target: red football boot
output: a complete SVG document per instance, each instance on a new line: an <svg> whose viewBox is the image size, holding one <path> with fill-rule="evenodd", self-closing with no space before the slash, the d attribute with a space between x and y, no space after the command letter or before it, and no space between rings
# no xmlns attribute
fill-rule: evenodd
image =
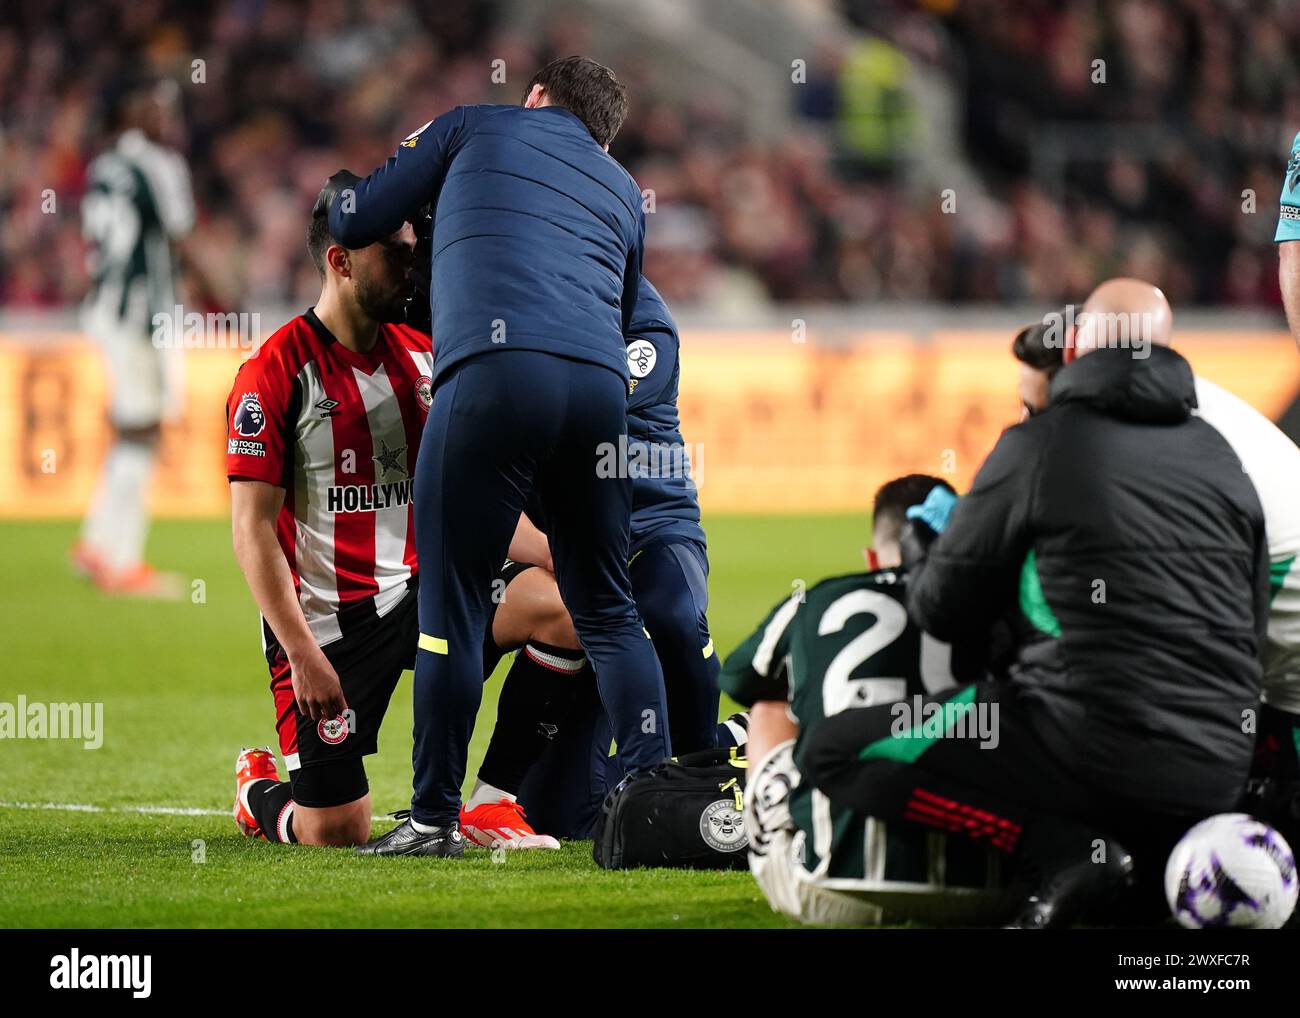
<svg viewBox="0 0 1300 1018"><path fill-rule="evenodd" d="M460 824L463 835L474 844L487 848L502 848L510 850L546 848L558 850L561 846L556 839L548 835L539 835L526 820L522 805L503 797L495 803L484 803L470 810L462 803L460 815Z"/></svg>
<svg viewBox="0 0 1300 1018"><path fill-rule="evenodd" d="M244 748L237 757L236 768L237 789L233 810L234 819L242 834L248 837L265 837L256 820L248 806L246 792L253 782L263 780L280 781L274 753L268 747L258 748Z"/></svg>

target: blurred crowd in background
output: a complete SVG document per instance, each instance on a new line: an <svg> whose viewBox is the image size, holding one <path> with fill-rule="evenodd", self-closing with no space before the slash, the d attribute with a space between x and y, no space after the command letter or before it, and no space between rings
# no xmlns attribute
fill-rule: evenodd
<svg viewBox="0 0 1300 1018"><path fill-rule="evenodd" d="M1174 301L1270 308L1278 303L1273 227L1289 142L1300 125L1300 4L1260 0L825 0L863 34L838 36L807 56L807 81L793 86L794 126L776 141L752 140L736 111L708 94L670 100L657 69L636 52L603 53L629 87L633 112L611 151L655 197L646 270L669 299L731 307L766 301L922 300L1039 303L1078 299L1099 279L1122 272L1158 281ZM185 126L176 143L189 159L201 216L193 248L221 301L238 307L311 303L319 283L304 249L305 218L321 182L341 165L366 173L422 122L462 102L520 102L525 81L548 58L588 50L589 24L561 11L528 37L514 31L491 0L232 0L204 5L165 0L8 0L0 28L0 303L11 308L75 305L86 288L77 207L88 163L105 144L104 107L125 80L148 69L181 84ZM936 174L916 172L926 111L907 84L920 73L949 82L958 98L957 145L984 191L976 206L945 213ZM507 82L490 83L493 60L504 60Z"/></svg>

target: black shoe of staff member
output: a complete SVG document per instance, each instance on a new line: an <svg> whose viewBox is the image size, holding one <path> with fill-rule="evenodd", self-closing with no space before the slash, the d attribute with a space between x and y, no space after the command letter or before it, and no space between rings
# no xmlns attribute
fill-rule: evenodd
<svg viewBox="0 0 1300 1018"><path fill-rule="evenodd" d="M370 841L356 849L357 854L392 856L422 856L446 858L459 858L463 855L465 841L457 823L440 827L428 834L417 831L412 825L408 812L404 811L392 815L404 821L387 834Z"/></svg>

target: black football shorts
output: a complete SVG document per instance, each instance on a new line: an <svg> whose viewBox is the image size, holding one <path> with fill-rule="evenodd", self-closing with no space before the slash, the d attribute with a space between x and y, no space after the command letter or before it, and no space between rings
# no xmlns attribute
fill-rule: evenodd
<svg viewBox="0 0 1300 1018"><path fill-rule="evenodd" d="M342 717L314 722L299 710L293 691L289 662L282 649L273 640L267 645L280 748L293 784L293 800L301 806L321 808L349 803L367 794L368 788L362 758L377 752L378 733L402 672L413 667L419 632L415 584L382 618L367 604L368 612L352 612L342 627L344 636L322 648L339 676L347 709Z"/></svg>

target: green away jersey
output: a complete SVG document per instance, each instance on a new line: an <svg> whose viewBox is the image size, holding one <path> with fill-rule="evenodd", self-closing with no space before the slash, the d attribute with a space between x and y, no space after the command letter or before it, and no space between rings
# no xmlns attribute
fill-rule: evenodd
<svg viewBox="0 0 1300 1018"><path fill-rule="evenodd" d="M84 310L88 329L100 335L122 331L148 340L154 328L154 316L161 313L171 314L176 301L174 242L192 228L195 214L189 172L180 154L148 140L139 130L125 131L114 147L91 162L82 208L83 232L88 242L91 283Z"/></svg>
<svg viewBox="0 0 1300 1018"><path fill-rule="evenodd" d="M757 630L726 659L720 681L723 689L745 706L764 699L786 699L800 730L794 752L795 764L802 769L802 750L810 733L826 718L846 709L874 706L955 688L950 646L923 633L907 619L904 575L892 569L830 578L776 606ZM817 790L800 783L789 794L791 818L803 836L802 863L811 876L827 884L882 879L925 881L928 850L924 831L891 831L888 839L878 835L882 825L853 811L835 807Z"/></svg>

